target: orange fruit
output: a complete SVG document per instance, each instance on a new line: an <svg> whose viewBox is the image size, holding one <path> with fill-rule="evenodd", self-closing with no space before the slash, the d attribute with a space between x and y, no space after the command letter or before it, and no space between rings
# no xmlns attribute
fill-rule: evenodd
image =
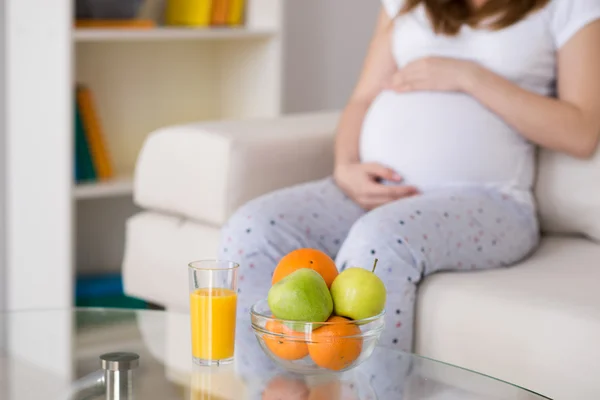
<svg viewBox="0 0 600 400"><path fill-rule="evenodd" d="M333 323L321 327L313 331L308 346L309 353L313 361L320 367L336 371L344 369L350 366L359 356L362 350L362 338L358 337L353 337L361 334L359 327L354 324L348 319L337 316L331 316L327 322Z"/></svg>
<svg viewBox="0 0 600 400"><path fill-rule="evenodd" d="M309 390L305 383L300 380L277 376L270 381L263 392L262 396L262 400L307 400L309 394Z"/></svg>
<svg viewBox="0 0 600 400"><path fill-rule="evenodd" d="M316 271L322 276L329 288L338 274L337 268L333 259L320 250L307 248L303 248L292 251L280 260L274 271L272 279L272 284L276 283L290 274L295 271L304 268L308 268Z"/></svg>
<svg viewBox="0 0 600 400"><path fill-rule="evenodd" d="M278 321L270 320L265 325L266 330L274 334L283 334L291 338L283 338L279 336L264 334L263 339L265 344L270 350L272 352L280 358L287 360L296 360L301 359L308 355L308 350L306 342L304 340L304 333L300 333L295 331Z"/></svg>

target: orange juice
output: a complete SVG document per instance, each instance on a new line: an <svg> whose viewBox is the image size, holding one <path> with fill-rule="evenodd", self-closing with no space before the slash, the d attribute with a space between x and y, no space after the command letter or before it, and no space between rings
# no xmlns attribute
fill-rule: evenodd
<svg viewBox="0 0 600 400"><path fill-rule="evenodd" d="M232 358L234 353L237 295L233 290L216 288L205 288L194 291L190 296L191 323L192 333L192 351L193 357L205 360L224 360Z"/></svg>

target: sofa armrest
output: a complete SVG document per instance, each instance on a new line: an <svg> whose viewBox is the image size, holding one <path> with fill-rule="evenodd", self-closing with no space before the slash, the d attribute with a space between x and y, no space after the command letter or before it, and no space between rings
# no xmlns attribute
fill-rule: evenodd
<svg viewBox="0 0 600 400"><path fill-rule="evenodd" d="M332 173L334 132L340 113L324 113L295 115L276 118L239 121L206 122L163 128L149 135L138 158L134 181L134 202L141 207L173 214L219 226L242 204L265 193L288 186L325 177Z"/></svg>

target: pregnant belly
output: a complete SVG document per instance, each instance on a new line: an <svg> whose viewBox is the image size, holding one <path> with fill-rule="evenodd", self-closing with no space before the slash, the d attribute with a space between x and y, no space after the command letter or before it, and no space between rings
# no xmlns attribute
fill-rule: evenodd
<svg viewBox="0 0 600 400"><path fill-rule="evenodd" d="M495 115L469 96L461 94L423 93L399 94L385 91L375 100L366 116L362 129L360 144L361 159L365 162L379 162L392 168L403 176L407 183L423 188L465 183L486 184L490 183L509 184L521 179L527 163L533 163L531 145Z"/></svg>

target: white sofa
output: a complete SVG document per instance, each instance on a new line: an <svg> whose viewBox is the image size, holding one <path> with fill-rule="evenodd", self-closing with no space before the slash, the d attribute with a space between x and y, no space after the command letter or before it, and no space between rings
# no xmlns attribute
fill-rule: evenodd
<svg viewBox="0 0 600 400"><path fill-rule="evenodd" d="M555 399L600 399L600 245L591 238L600 239L600 156L586 162L549 152L541 152L536 190L545 234L539 250L532 258L510 269L470 273L443 273L429 277L420 287L416 325L416 353L485 373L540 392ZM135 178L135 202L145 210L128 221L126 251L123 268L126 293L177 310L188 310L186 263L190 260L215 257L219 238L219 228L236 208L248 200L275 189L326 176L331 173L333 137L338 113L323 113L261 120L202 123L160 129L149 137L139 157Z"/></svg>

